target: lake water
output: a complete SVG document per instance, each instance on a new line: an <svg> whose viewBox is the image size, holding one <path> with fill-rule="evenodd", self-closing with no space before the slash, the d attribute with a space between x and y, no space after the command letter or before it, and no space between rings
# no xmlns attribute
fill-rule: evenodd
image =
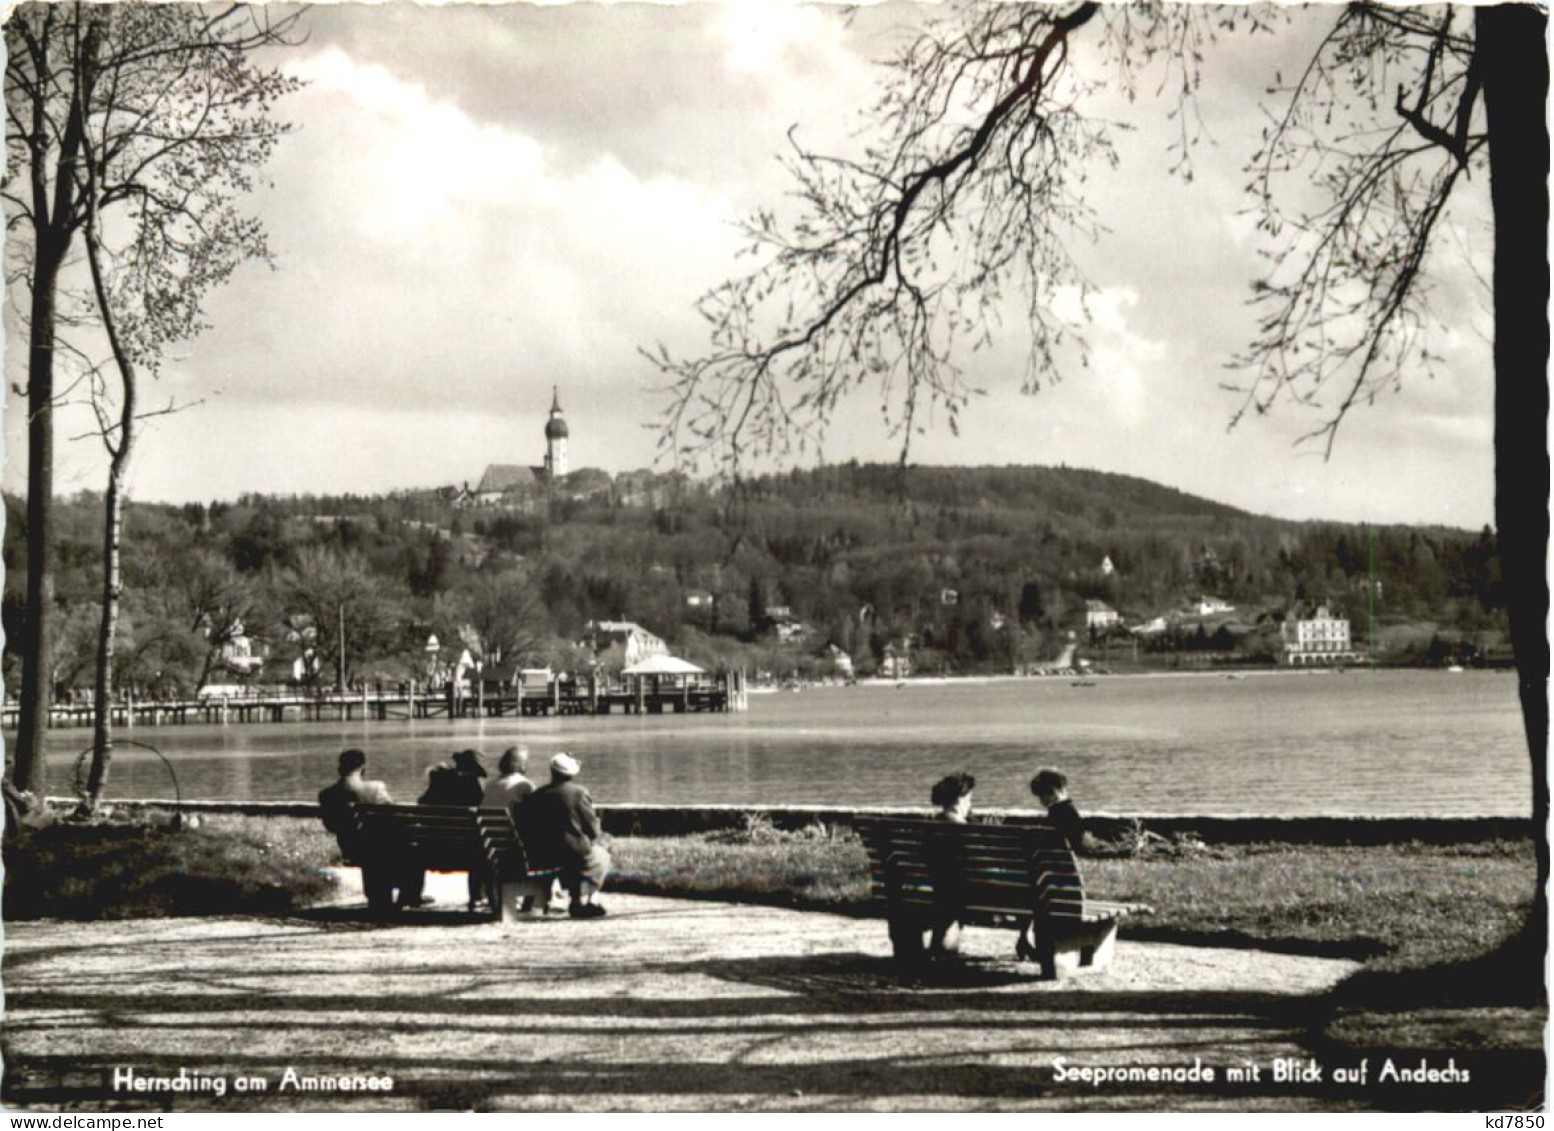
<svg viewBox="0 0 1554 1131"><path fill-rule="evenodd" d="M506 745L525 743L541 776L551 754L565 748L583 761L585 782L599 802L925 804L933 780L962 768L976 774L979 807L1030 807L1026 781L1043 764L1064 769L1082 809L1165 814L1529 815L1530 775L1513 677L1509 674L1385 671L1098 678L1091 687L1056 679L842 687L753 695L745 714L230 726L135 727L117 737L153 745L173 764L184 798L310 800L333 778L337 752L350 745L369 751L371 776L385 780L397 800L415 800L430 764L465 746L480 748L490 768ZM169 771L153 753L119 745L111 771L111 797L172 797ZM50 731L51 793L66 793L75 756L89 743L89 730Z"/></svg>

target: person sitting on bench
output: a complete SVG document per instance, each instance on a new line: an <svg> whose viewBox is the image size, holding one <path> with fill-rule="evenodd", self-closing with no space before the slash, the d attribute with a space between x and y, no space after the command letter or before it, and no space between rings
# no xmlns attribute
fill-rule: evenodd
<svg viewBox="0 0 1554 1131"><path fill-rule="evenodd" d="M449 761L437 764L428 771L428 787L417 802L422 805L469 807L478 807L482 805L485 788L482 780L487 775L477 750L467 749L455 753ZM473 912L481 900L490 898L480 876L472 872L468 878L468 908Z"/></svg>
<svg viewBox="0 0 1554 1131"><path fill-rule="evenodd" d="M356 825L352 810L356 804L393 804L392 799L384 782L365 779L366 753L353 747L342 752L338 762L339 781L321 791L318 797L321 818L327 830L335 834L344 859L361 859L370 854L359 851L355 841ZM363 885L369 904L375 908L384 908L395 903L395 890L399 890L397 904L402 907L422 906L432 901L423 896L424 872L418 869L409 869L397 875L390 869L363 866Z"/></svg>
<svg viewBox="0 0 1554 1131"><path fill-rule="evenodd" d="M930 801L941 810L935 815L936 819L959 824L967 824L971 808L973 791L975 787L975 778L968 773L959 773L942 778L931 790Z"/></svg>
<svg viewBox="0 0 1554 1131"><path fill-rule="evenodd" d="M1077 854L1084 852L1084 833L1083 820L1074 803L1068 796L1066 775L1055 769L1043 768L1030 781L1030 790L1047 809L1047 820L1062 834L1072 850Z"/></svg>
<svg viewBox="0 0 1554 1131"><path fill-rule="evenodd" d="M525 775L529 758L528 749L523 747L511 747L502 754L498 766L499 776L491 779L486 785L480 804L481 808L504 809L516 821L517 806L534 790L534 785Z"/></svg>
<svg viewBox="0 0 1554 1131"><path fill-rule="evenodd" d="M1084 852L1085 837L1082 817L1067 792L1068 781L1065 774L1053 768L1043 768L1031 779L1030 790L1047 809L1047 820L1064 838L1072 851L1078 856ZM1016 945L1017 953L1023 958L1037 957L1033 924L1023 932Z"/></svg>
<svg viewBox="0 0 1554 1131"><path fill-rule="evenodd" d="M931 959L956 954L959 949L962 924L956 912L963 904L963 872L959 853L945 844L930 858L930 871L940 907L936 911L930 923L930 934L927 953ZM935 819L951 824L967 825L971 809L975 779L970 773L957 773L941 779L931 790L930 801L940 809Z"/></svg>
<svg viewBox="0 0 1554 1131"><path fill-rule="evenodd" d="M602 833L588 790L574 781L581 768L578 761L563 751L550 760L551 782L530 794L518 807L518 827L533 867L560 869L562 882L570 894L569 914L575 918L595 918L605 916L605 908L593 899L608 875L611 863L607 850L599 843Z"/></svg>
<svg viewBox="0 0 1554 1131"><path fill-rule="evenodd" d="M484 809L500 809L507 812L515 827L518 823L518 807L535 789L534 785L525 775L529 759L529 753L527 747L510 747L502 755L498 764L499 776L491 778L486 785L480 805ZM523 899L521 909L526 912L532 910L534 898L530 896Z"/></svg>
<svg viewBox="0 0 1554 1131"><path fill-rule="evenodd" d="M428 785L418 803L424 805L475 807L481 806L485 787L482 780L487 776L477 751L469 749L456 752L449 761L437 764L428 771Z"/></svg>

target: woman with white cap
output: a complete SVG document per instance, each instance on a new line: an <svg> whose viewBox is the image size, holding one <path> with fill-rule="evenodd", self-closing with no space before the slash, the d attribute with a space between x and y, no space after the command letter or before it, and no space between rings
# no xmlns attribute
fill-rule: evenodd
<svg viewBox="0 0 1554 1131"><path fill-rule="evenodd" d="M606 879L611 863L607 850L599 843L602 833L588 790L574 781L581 768L579 762L565 751L552 758L550 783L534 791L519 806L517 818L532 868L559 868L562 882L571 895L569 914L575 918L598 918L607 912L594 898Z"/></svg>

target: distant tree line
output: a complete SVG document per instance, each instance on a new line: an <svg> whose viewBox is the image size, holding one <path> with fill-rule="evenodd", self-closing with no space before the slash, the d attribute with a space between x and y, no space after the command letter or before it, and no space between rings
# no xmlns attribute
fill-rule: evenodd
<svg viewBox="0 0 1554 1131"><path fill-rule="evenodd" d="M425 676L428 638L499 668L548 664L573 670L591 659L576 643L589 620L631 619L666 639L677 652L706 663L814 673L829 670L828 643L848 653L863 674L877 669L890 649L909 644L921 671L1009 670L1055 657L1072 633L1115 654L1125 632L1094 640L1086 630L1086 601L1104 601L1132 625L1217 597L1237 608L1228 622L1181 619L1143 643L1143 651L1241 650L1248 658L1272 658L1277 649L1276 618L1297 602L1323 603L1354 621L1357 641L1379 626L1396 660L1439 661L1492 650L1506 632L1498 553L1492 530L1290 522L1253 515L1126 476L1063 468L897 468L852 464L757 478L732 489L687 492L673 509L626 506L607 498L554 500L538 512L454 508L432 491L380 496L243 497L232 503L135 506L128 511L123 564L128 583L115 662L117 683L149 693L183 693L236 679L223 658L238 633L268 649L265 683L292 678L327 684ZM99 592L101 501L85 493L57 505L54 553L58 631L47 664L56 687L64 693L90 684ZM25 615L26 522L23 503L7 497L5 627L10 641ZM783 618L802 627L783 643L775 631Z"/></svg>

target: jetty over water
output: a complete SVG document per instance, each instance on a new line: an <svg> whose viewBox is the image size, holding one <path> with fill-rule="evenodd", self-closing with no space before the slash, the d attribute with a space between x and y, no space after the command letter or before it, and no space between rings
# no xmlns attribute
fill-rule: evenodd
<svg viewBox="0 0 1554 1131"><path fill-rule="evenodd" d="M349 691L293 689L171 700L137 700L128 695L110 706L111 723L118 727L200 724L214 725L295 722L568 716L643 715L745 711L749 703L743 671L707 675L550 675L538 680L530 672L521 678L421 685L414 681L391 683L375 681ZM50 708L49 727L91 727L96 721L92 703L56 703ZM10 702L0 709L0 726L17 727L20 706Z"/></svg>

